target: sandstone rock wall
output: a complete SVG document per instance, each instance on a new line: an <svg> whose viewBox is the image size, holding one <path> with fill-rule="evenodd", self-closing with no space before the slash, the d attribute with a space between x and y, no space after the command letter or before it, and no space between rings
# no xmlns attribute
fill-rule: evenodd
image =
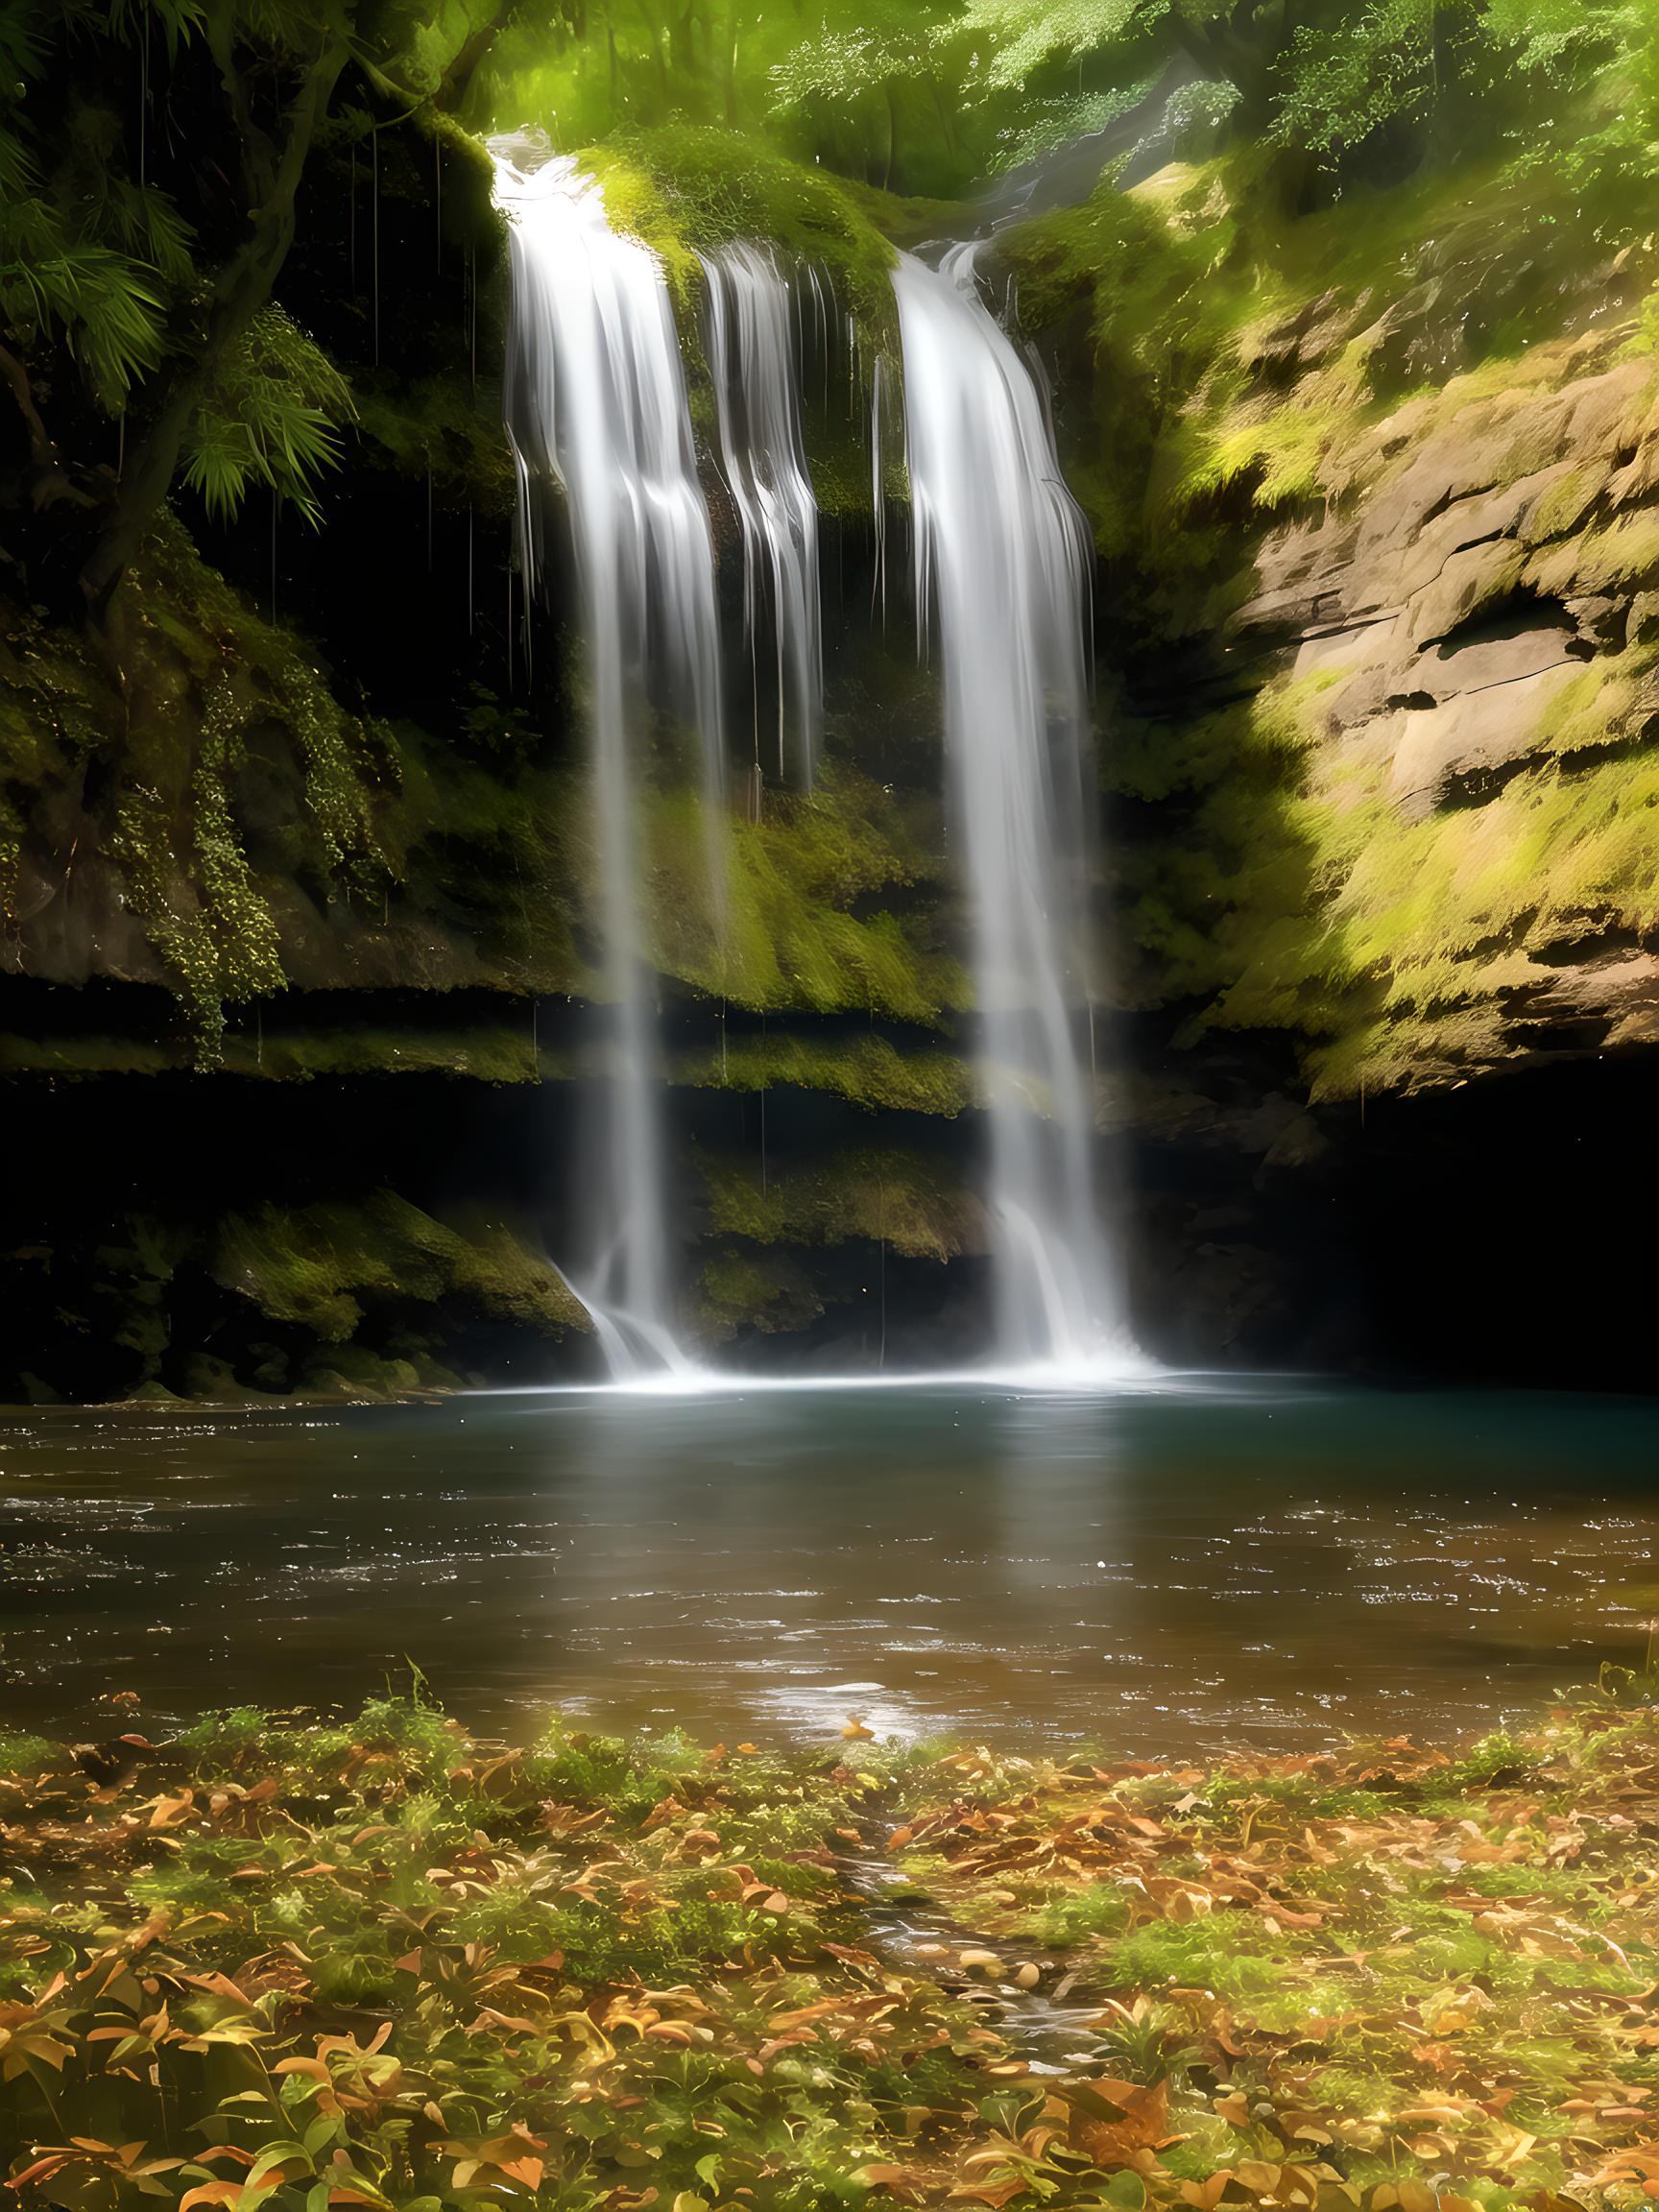
<svg viewBox="0 0 1659 2212"><path fill-rule="evenodd" d="M1659 1038L1659 363L1624 327L1541 347L1398 406L1330 457L1329 475L1348 488L1324 515L1279 529L1263 544L1237 636L1278 656L1277 684L1309 733L1297 823L1310 843L1314 916L1305 955L1354 1025L1314 1051L1315 1088L1425 1087L1514 1060L1620 1048Z"/></svg>

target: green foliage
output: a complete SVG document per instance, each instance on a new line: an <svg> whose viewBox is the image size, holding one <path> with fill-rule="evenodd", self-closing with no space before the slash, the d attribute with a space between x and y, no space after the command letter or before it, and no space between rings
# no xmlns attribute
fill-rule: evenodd
<svg viewBox="0 0 1659 2212"><path fill-rule="evenodd" d="M1436 91L1434 39L1437 0L1369 0L1343 20L1297 27L1284 60L1285 88L1279 103L1275 130L1280 140L1335 159L1361 146L1383 127L1399 122L1419 124L1431 117Z"/></svg>
<svg viewBox="0 0 1659 2212"><path fill-rule="evenodd" d="M1101 92L1057 95L1022 109L1018 121L1007 124L999 132L992 166L998 171L1014 169L1067 148L1081 138L1102 132L1150 92L1151 84L1144 82Z"/></svg>
<svg viewBox="0 0 1659 2212"><path fill-rule="evenodd" d="M991 167L1020 162L1108 124L1139 102L1176 58L1201 74L1149 128L1178 156L1228 131L1246 166L1278 148L1294 157L1271 181L1282 200L1305 197L1309 163L1335 185L1380 162L1395 176L1455 145L1460 156L1512 146L1525 158L1573 161L1583 179L1612 183L1619 161L1642 156L1653 26L1640 0L1316 0L1291 11L1275 0L835 0L809 30L749 0L718 0L679 19L633 0L597 21L548 10L527 16L500 41L490 87L501 122L557 116L566 143L597 142L615 131L717 121L777 139L805 158L911 191L963 190Z"/></svg>
<svg viewBox="0 0 1659 2212"><path fill-rule="evenodd" d="M130 585L135 618L120 691L106 661L72 624L48 622L41 611L12 613L0 650L0 865L12 884L26 844L37 858L51 832L53 793L66 781L110 769L112 828L95 863L118 872L111 889L140 918L186 1013L199 1060L213 1065L224 1046L225 1005L285 987L278 918L286 887L262 876L250 859L241 812L252 738L263 777L287 776L293 814L280 833L287 869L323 887L383 885L387 877L375 821L375 796L397 781L399 758L385 729L345 711L298 640L259 618L197 555L171 517L144 547Z"/></svg>
<svg viewBox="0 0 1659 2212"><path fill-rule="evenodd" d="M1298 1758L1234 1757L1206 1770L859 1744L856 1768L827 1750L704 1749L675 1732L608 1739L557 1720L525 1750L472 1738L430 1700L421 1677L348 1717L275 1719L244 1707L191 1725L104 1787L32 1739L0 1742L9 1872L0 1892L1 2163L12 2187L64 2211L139 2212L158 2200L306 2212L323 2198L460 2212L528 2200L600 2212L644 2170L671 2197L818 2212L826 2205L999 2201L1015 2210L1176 2212L1237 2182L1262 2200L1510 2212L1540 2199L1619 2208L1649 2159L1647 1845L1625 1808L1651 1795L1658 1753L1651 1709L1582 1708L1456 1756L1401 1739ZM927 1892L863 1894L872 1833L927 1866ZM947 1993L973 1978L991 2005Z"/></svg>
<svg viewBox="0 0 1659 2212"><path fill-rule="evenodd" d="M1060 0L1058 5L1037 7L1029 0L970 0L960 18L960 32L988 45L991 57L985 71L985 84L995 91L1020 87L1054 62L1073 63L1122 37L1145 12L1143 0Z"/></svg>
<svg viewBox="0 0 1659 2212"><path fill-rule="evenodd" d="M223 1038L225 1002L282 989L285 981L276 926L268 905L253 882L230 809L228 778L240 763L247 710L227 675L214 684L205 702L198 750L188 787L190 875L179 872L167 806L156 787L134 782L123 798L112 845L138 911L161 955L180 978L180 996L198 1039L202 1064L215 1064Z"/></svg>
<svg viewBox="0 0 1659 2212"><path fill-rule="evenodd" d="M200 494L209 515L221 520L235 517L252 487L260 485L285 500L313 527L322 518L314 490L320 476L340 462L339 428L354 415L350 391L344 377L278 304L266 305L216 364L213 376L195 410L181 448L184 484Z"/></svg>
<svg viewBox="0 0 1659 2212"><path fill-rule="evenodd" d="M806 164L914 190L968 183L976 168L954 125L968 48L960 41L948 49L950 10L907 0L832 0L814 21L749 0L710 0L710 5L665 17L645 0L620 0L604 19L546 9L528 11L503 35L481 74L477 104L505 129L527 120L554 123L566 146L595 145L618 132L715 125L775 140Z"/></svg>
<svg viewBox="0 0 1659 2212"><path fill-rule="evenodd" d="M0 318L27 350L60 340L107 413L119 412L133 383L157 368L163 356L163 293L157 271L97 237L81 234L75 223L38 195L36 173L13 145L0 188Z"/></svg>
<svg viewBox="0 0 1659 2212"><path fill-rule="evenodd" d="M352 412L345 379L273 298L295 232L306 164L345 84L361 75L376 97L396 96L398 62L418 36L441 77L473 28L466 19L444 28L418 0L7 0L0 25L0 313L7 337L0 402L23 419L28 455L5 463L4 503L33 516L22 551L49 571L67 522L84 590L101 613L173 484L186 482L217 518L233 517L252 489L266 488L316 521L318 479L339 460L339 431ZM99 416L124 418L118 469ZM99 510L88 546L85 509Z"/></svg>

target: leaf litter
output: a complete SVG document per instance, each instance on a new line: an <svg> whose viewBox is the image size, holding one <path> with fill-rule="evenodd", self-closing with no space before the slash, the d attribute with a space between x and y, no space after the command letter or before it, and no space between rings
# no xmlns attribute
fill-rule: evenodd
<svg viewBox="0 0 1659 2212"><path fill-rule="evenodd" d="M422 2212L807 2212L808 2207L1297 2207L1318 2212L1563 2212L1659 2200L1659 1719L1647 1676L1612 1677L1527 1729L1449 1750L1397 1740L1315 1755L1163 1765L904 1748L855 1736L820 1753L699 1746L676 1733L615 1741L557 1723L522 1750L477 1741L421 1695L373 1700L349 1721L233 1711L156 1746L135 1727L102 1749L0 1736L0 2181L22 2208Z"/></svg>

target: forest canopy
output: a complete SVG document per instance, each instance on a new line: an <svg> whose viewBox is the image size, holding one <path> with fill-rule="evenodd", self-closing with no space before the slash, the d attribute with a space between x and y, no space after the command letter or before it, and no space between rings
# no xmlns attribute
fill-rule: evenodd
<svg viewBox="0 0 1659 2212"><path fill-rule="evenodd" d="M541 125L571 150L671 125L743 132L804 163L902 194L953 194L1094 133L1106 161L1227 156L1285 214L1454 158L1549 172L1600 241L1615 243L1642 214L1621 180L1659 159L1659 16L1641 0L827 0L818 13L749 0L5 0L0 14L0 373L8 402L0 487L36 595L100 613L164 500L180 490L223 521L258 489L311 519L354 406L349 383L281 301L281 275L319 159L371 162L386 124Z"/></svg>
<svg viewBox="0 0 1659 2212"><path fill-rule="evenodd" d="M1067 0L830 1L817 12L735 0L611 0L601 10L574 0L551 9L532 1L514 10L483 70L485 93L499 111L556 115L562 142L579 146L624 123L713 122L772 132L804 157L913 192L951 192L1111 125L1164 88L1153 123L1172 155L1248 137L1298 156L1333 180L1362 148L1397 169L1441 152L1535 148L1541 122L1561 126L1564 146L1590 129L1585 164L1613 154L1647 158L1659 128L1659 31L1642 0Z"/></svg>

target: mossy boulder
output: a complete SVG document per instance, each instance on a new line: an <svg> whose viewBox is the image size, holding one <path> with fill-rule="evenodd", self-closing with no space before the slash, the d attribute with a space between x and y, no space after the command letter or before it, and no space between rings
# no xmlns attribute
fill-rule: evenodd
<svg viewBox="0 0 1659 2212"><path fill-rule="evenodd" d="M795 160L754 134L711 126L671 125L645 131L617 132L580 157L602 184L608 217L616 228L637 235L657 252L683 305L695 298L700 282L699 254L735 240L769 241L792 260L819 267L839 287L858 317L877 329L890 329L893 311L887 276L894 250L868 211L865 198L829 171Z"/></svg>

